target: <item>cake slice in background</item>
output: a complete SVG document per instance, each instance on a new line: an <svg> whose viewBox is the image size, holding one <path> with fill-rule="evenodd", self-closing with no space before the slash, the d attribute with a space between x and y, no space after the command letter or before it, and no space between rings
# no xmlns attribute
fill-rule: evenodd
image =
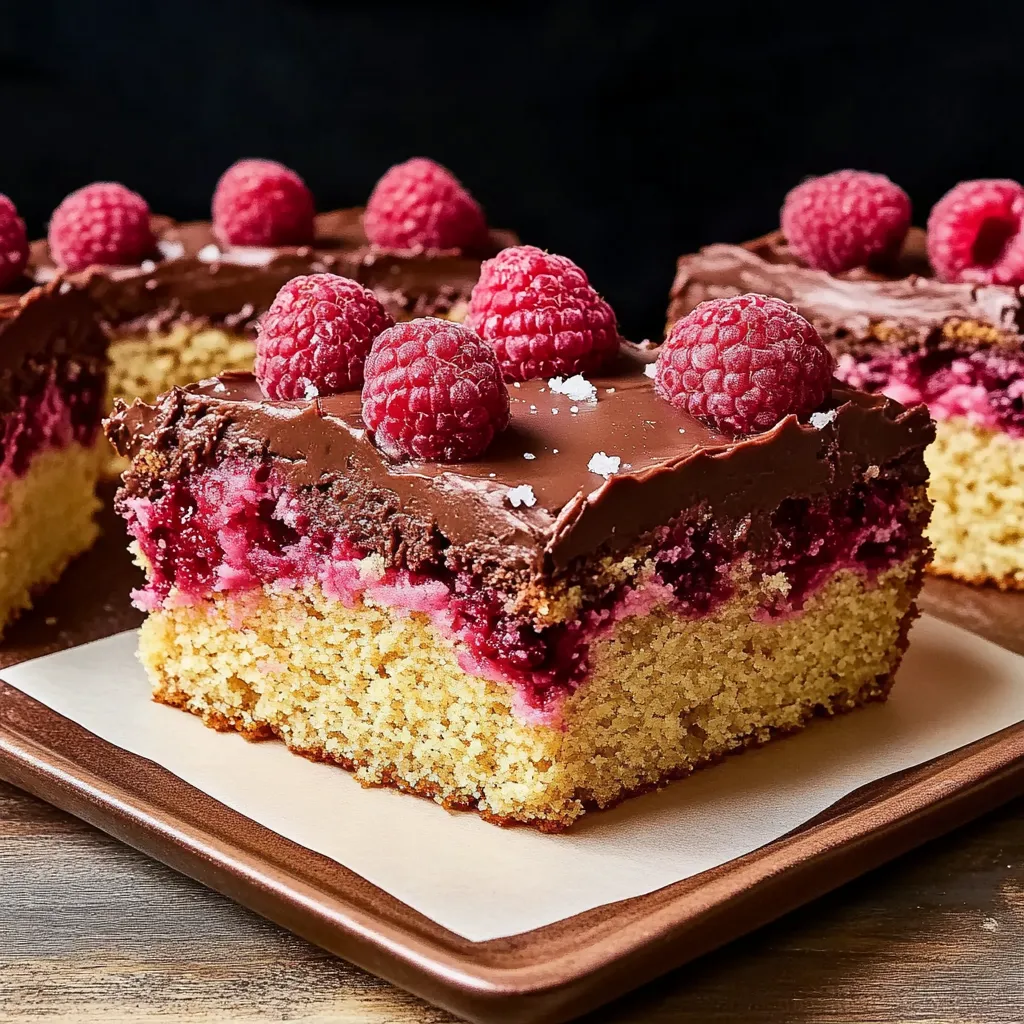
<svg viewBox="0 0 1024 1024"><path fill-rule="evenodd" d="M802 224L799 253L780 230L742 245L713 245L679 260L668 312L669 326L706 299L752 291L778 296L796 306L814 325L837 357L837 375L852 386L892 396L905 404L924 402L937 422L937 438L926 454L934 512L928 533L935 549L931 571L974 583L990 583L1005 589L1024 589L1024 231L1024 188L1013 181L962 182L937 204L926 231L912 228L898 233L870 254L863 242L878 219L863 213L867 228L858 235L850 226L859 214L856 206L835 221L840 229L828 234L829 214L804 193L793 206L817 225Z"/></svg>
<svg viewBox="0 0 1024 1024"><path fill-rule="evenodd" d="M297 275L328 271L355 279L373 289L396 320L425 315L461 319L482 260L516 240L509 232L488 231L480 209L449 172L431 161L419 159L391 168L371 198L371 227L387 245L372 243L364 229L362 207L315 214L312 195L296 173L270 160L242 160L227 170L216 188L212 221L182 223L150 214L144 200L120 184L96 183L69 195L54 214L48 239L33 243L29 271L38 282L58 274L85 285L98 306L110 343L109 401L139 397L149 401L171 386L187 384L226 370L252 369L255 323L284 284ZM388 235L389 220L412 225L411 235ZM465 224L466 208L477 211L477 221ZM92 243L96 236L105 239L102 248Z"/></svg>
<svg viewBox="0 0 1024 1024"><path fill-rule="evenodd" d="M116 500L148 576L135 601L148 612L139 647L156 698L252 738L281 737L295 752L350 768L364 784L395 786L502 823L560 830L581 816L825 715L886 697L905 646L927 550L924 447L933 435L927 411L832 386L830 359L811 328L783 303L761 299L714 311L709 330L742 323L735 345L714 343L714 358L760 366L707 393L689 379L684 328L654 364L640 349L607 345L617 334L611 312L571 261L522 246L487 262L471 299L467 328L428 318L389 327L372 340L362 390L332 390L325 376L367 349L365 299L325 280L289 287L264 324L258 374L230 374L115 410L106 433L131 464ZM318 351L303 328L288 346L287 317L301 324L324 295L329 288L340 314L319 324L329 351Z"/></svg>
<svg viewBox="0 0 1024 1024"><path fill-rule="evenodd" d="M11 203L0 195L0 348L0 632L33 602L31 597L55 581L71 559L90 546L98 533L93 516L98 507L95 489L106 446L99 437L106 383L105 338L97 326L95 306L83 288L61 281L37 288L23 274L24 259L8 259L18 249L11 232L24 239L24 230Z"/></svg>

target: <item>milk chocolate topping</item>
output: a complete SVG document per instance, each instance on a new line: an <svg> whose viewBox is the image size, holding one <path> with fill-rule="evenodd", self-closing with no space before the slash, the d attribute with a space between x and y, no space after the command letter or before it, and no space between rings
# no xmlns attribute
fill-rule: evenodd
<svg viewBox="0 0 1024 1024"><path fill-rule="evenodd" d="M122 455L157 457L159 476L198 471L236 455L260 453L285 480L300 488L346 477L346 493L387 490L397 495L403 512L435 526L450 545L487 545L538 571L557 569L601 547L620 548L688 508L706 503L717 516L736 517L774 508L786 497L815 495L848 486L869 465L883 465L922 448L933 436L933 426L923 406L907 411L894 402L837 387L829 405L835 416L819 428L789 417L765 434L739 440L714 432L657 396L642 367L648 356L631 346L614 372L593 381L599 391L596 403L580 402L552 392L545 381L529 381L511 389L512 423L482 459L464 464L392 463L376 449L362 421L359 392L294 402L266 401L251 374L233 374L167 393L154 405L119 406L107 423L108 435ZM597 452L620 458L620 470L606 479L587 468ZM512 507L508 490L529 483L537 500L533 507Z"/></svg>
<svg viewBox="0 0 1024 1024"><path fill-rule="evenodd" d="M267 308L281 286L296 275L326 271L354 278L374 290L395 318L447 313L457 302L466 301L478 277L481 260L518 241L510 232L491 231L487 251L462 254L454 251L388 252L370 246L363 232L361 207L317 215L313 246L272 248L221 246L208 222L179 223L165 217L152 218L159 249L141 266L93 268L66 278L85 287L97 303L107 328L114 335L143 331L182 319L202 319L244 330ZM52 280L57 273L44 240L32 245L31 268L37 282Z"/></svg>
<svg viewBox="0 0 1024 1024"><path fill-rule="evenodd" d="M94 304L82 286L68 282L55 281L43 287L30 286L20 294L0 295L0 414L15 405L18 396L35 380L46 373L51 362L73 362L97 373L105 362L106 339L96 322Z"/></svg>
<svg viewBox="0 0 1024 1024"><path fill-rule="evenodd" d="M931 276L924 253L924 231L912 228L898 262L885 274L860 269L837 276L802 265L786 246L783 236L778 231L742 245L713 245L680 259L671 293L667 323L671 324L704 300L755 291L783 298L792 304L819 329L826 341L845 336L863 339L876 323L895 323L907 334L922 338L951 319L988 323L1009 335L1024 334L1024 287L946 284Z"/></svg>

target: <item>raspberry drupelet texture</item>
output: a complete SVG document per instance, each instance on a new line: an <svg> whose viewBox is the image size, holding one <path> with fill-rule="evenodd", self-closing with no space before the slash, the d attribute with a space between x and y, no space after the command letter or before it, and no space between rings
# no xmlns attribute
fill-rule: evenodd
<svg viewBox="0 0 1024 1024"><path fill-rule="evenodd" d="M804 417L820 406L830 393L834 361L814 327L789 304L777 298L754 294L703 302L674 325L659 354L655 374L655 388L662 397L713 428L730 435L751 434L768 430L789 414Z"/></svg>
<svg viewBox="0 0 1024 1024"><path fill-rule="evenodd" d="M66 197L53 213L49 226L48 239L51 256L56 263L69 271L80 271L91 265L134 265L151 255L155 248L155 239L151 228L149 207L141 196L119 183L99 182L85 186Z"/></svg>
<svg viewBox="0 0 1024 1024"><path fill-rule="evenodd" d="M598 371L615 357L621 341L612 307L593 289L584 271L567 257L546 252L531 245L507 248L482 265L480 277L471 294L466 324L493 346L506 379L514 381Z"/></svg>
<svg viewBox="0 0 1024 1024"><path fill-rule="evenodd" d="M21 276L28 258L28 244L25 223L20 217L14 204L6 195L0 194L0 288L7 286Z"/></svg>
<svg viewBox="0 0 1024 1024"><path fill-rule="evenodd" d="M282 287L259 323L255 363L255 373L264 394L274 399L299 399L356 389L362 385L364 364L375 338L395 323L373 292L353 280L327 273L295 277Z"/></svg>
<svg viewBox="0 0 1024 1024"><path fill-rule="evenodd" d="M212 217L215 234L224 244L258 246L300 246L313 242L315 206L311 192L297 173L275 161L260 159L244 159L237 162L227 169L218 181L212 201Z"/></svg>
<svg viewBox="0 0 1024 1024"><path fill-rule="evenodd" d="M933 207L927 224L927 251L934 271L942 281L1008 285L1024 283L1024 186L1015 181L1006 179L980 179L958 183Z"/></svg>
<svg viewBox="0 0 1024 1024"><path fill-rule="evenodd" d="M367 203L363 220L364 232L371 243L382 248L404 250L479 250L487 245L488 233L483 211L467 190L446 168L426 158L414 158L390 168L377 183Z"/></svg>
<svg viewBox="0 0 1024 1024"><path fill-rule="evenodd" d="M811 267L837 273L874 263L892 256L898 251L909 229L911 218L911 203L907 194L884 175L850 170L843 170L804 181L787 194L781 213L781 227L792 250Z"/></svg>
<svg viewBox="0 0 1024 1024"><path fill-rule="evenodd" d="M456 463L478 457L489 447L495 436L507 427L510 415L510 398L493 350L466 326L435 318L422 318L392 326L376 339L366 363L362 400L363 418L379 448L392 458Z"/></svg>

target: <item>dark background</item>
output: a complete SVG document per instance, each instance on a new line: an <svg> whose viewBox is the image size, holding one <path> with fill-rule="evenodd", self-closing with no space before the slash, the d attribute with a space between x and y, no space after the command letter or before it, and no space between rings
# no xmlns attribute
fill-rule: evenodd
<svg viewBox="0 0 1024 1024"><path fill-rule="evenodd" d="M34 235L42 233L51 210L68 191L95 179L121 180L147 197L152 209L183 218L204 217L219 172L242 155L274 157L296 168L314 191L321 209L362 203L387 166L413 155L428 155L451 167L482 203L492 224L517 229L523 239L573 257L614 304L626 334L636 339L659 331L675 255L715 240L737 241L775 227L782 197L802 176L849 166L886 172L912 195L918 224L938 197L960 179L983 176L1024 178L1024 8L1018 3L898 3L745 5L635 2L603 5L570 0L545 4L372 2L353 5L313 0L37 0L0 0L0 102L5 128L0 149L0 188L17 202Z"/></svg>

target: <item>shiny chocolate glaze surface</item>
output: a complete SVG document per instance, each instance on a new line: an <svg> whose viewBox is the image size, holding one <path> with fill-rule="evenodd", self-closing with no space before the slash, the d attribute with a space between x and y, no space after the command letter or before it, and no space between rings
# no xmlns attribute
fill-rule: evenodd
<svg viewBox="0 0 1024 1024"><path fill-rule="evenodd" d="M826 342L865 338L881 324L898 328L901 338L919 343L951 320L991 325L1004 335L1001 342L1019 347L1024 333L1024 287L942 283L932 276L926 259L924 231L913 228L898 259L885 273L861 268L838 276L806 267L790 252L780 231L741 245L713 245L679 259L668 312L669 326L702 301L749 292L769 294L789 301L818 328Z"/></svg>
<svg viewBox="0 0 1024 1024"><path fill-rule="evenodd" d="M119 452L136 460L125 479L125 493L144 496L167 481L237 457L261 459L283 480L296 487L334 488L348 517L363 522L401 516L401 533L435 537L442 546L464 546L541 573L561 570L577 558L604 549L621 549L689 507L703 506L725 520L775 508L786 497L825 494L851 485L866 469L917 455L933 436L933 425L924 407L907 410L890 400L836 387L818 427L789 416L765 434L737 439L715 432L657 396L643 366L654 357L636 346L626 347L613 371L594 380L597 402L576 401L551 391L546 380L533 380L511 388L512 425L480 460L459 464L393 463L377 449L362 421L359 392L288 402L264 400L252 375L234 374L168 392L154 404L119 405L107 423L107 433ZM587 468L594 454L618 457L620 469L606 478ZM535 505L514 507L508 492L527 483L532 489Z"/></svg>
<svg viewBox="0 0 1024 1024"><path fill-rule="evenodd" d="M362 230L362 208L350 208L316 215L314 243L310 246L270 248L221 246L209 222L180 223L159 215L152 218L157 247L150 259L135 267L96 267L64 277L86 288L98 307L109 334L115 336L162 328L182 320L202 320L245 331L268 306L281 286L296 275L328 271L354 278L373 290L397 320L426 315L446 315L458 303L467 301L483 260L518 240L509 232L491 231L487 250L468 254L452 251L386 251L370 246ZM33 243L29 269L37 282L51 281L60 274L51 260L45 239Z"/></svg>

